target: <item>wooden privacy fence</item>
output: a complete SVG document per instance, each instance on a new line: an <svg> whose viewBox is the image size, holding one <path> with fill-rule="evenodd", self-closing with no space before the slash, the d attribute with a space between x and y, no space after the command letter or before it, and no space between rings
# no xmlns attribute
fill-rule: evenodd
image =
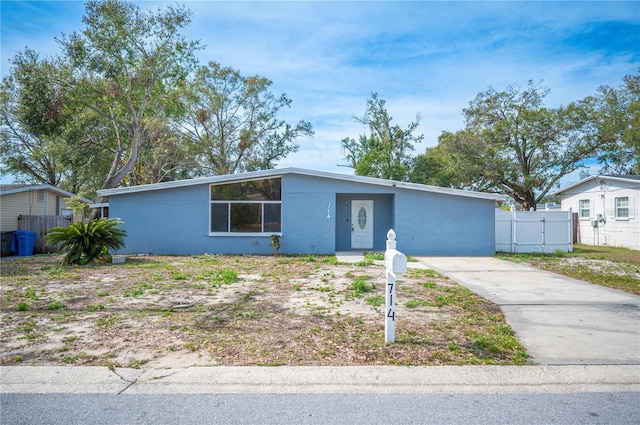
<svg viewBox="0 0 640 425"><path fill-rule="evenodd" d="M496 244L496 252L525 253L552 253L558 250L565 252L573 252L573 215L571 211L510 211L496 210L495 236Z"/></svg>
<svg viewBox="0 0 640 425"><path fill-rule="evenodd" d="M45 245L45 236L49 229L56 227L64 227L70 225L70 218L59 216L48 215L44 216L20 215L18 218L18 229L30 231L36 233L36 237L34 245L34 253L45 253L56 252L58 249L60 244L53 246Z"/></svg>

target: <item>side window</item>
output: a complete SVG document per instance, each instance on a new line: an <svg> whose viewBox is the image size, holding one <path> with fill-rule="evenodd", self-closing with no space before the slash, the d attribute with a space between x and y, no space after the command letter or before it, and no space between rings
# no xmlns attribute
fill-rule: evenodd
<svg viewBox="0 0 640 425"><path fill-rule="evenodd" d="M614 202L615 208L615 218L630 218L630 213L629 215L630 210L629 197L617 197Z"/></svg>
<svg viewBox="0 0 640 425"><path fill-rule="evenodd" d="M590 218L591 216L591 201L589 200L580 200L579 202L580 218Z"/></svg>

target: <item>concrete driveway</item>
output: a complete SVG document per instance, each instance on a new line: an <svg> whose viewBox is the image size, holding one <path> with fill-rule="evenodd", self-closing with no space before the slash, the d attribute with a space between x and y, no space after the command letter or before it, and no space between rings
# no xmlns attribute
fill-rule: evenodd
<svg viewBox="0 0 640 425"><path fill-rule="evenodd" d="M490 257L418 257L419 262L443 274L498 305L535 363L549 365L586 364L640 364L640 297L635 295L543 271L527 266Z"/></svg>

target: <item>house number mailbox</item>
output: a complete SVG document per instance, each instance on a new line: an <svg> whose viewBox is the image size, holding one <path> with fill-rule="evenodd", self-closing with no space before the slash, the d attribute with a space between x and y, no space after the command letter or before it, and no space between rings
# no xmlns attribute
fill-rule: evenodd
<svg viewBox="0 0 640 425"><path fill-rule="evenodd" d="M387 234L387 238L385 256L385 264L387 281L385 293L385 343L393 343L395 340L395 303L396 281L396 274L407 272L407 259L405 254L396 250L396 235L393 229L390 229Z"/></svg>

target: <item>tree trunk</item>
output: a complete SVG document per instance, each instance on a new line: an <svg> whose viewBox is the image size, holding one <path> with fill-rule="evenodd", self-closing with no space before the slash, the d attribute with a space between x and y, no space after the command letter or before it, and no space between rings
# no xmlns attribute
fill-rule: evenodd
<svg viewBox="0 0 640 425"><path fill-rule="evenodd" d="M131 146L127 160L123 166L118 169L117 165L120 161L121 155L117 155L113 165L101 189L109 189L116 188L129 173L137 160L140 148L142 144L142 132L140 126L135 126L131 133ZM96 200L96 203L108 203L108 197L99 196ZM91 219L95 219L100 217L100 212L98 209L94 209L91 215Z"/></svg>

